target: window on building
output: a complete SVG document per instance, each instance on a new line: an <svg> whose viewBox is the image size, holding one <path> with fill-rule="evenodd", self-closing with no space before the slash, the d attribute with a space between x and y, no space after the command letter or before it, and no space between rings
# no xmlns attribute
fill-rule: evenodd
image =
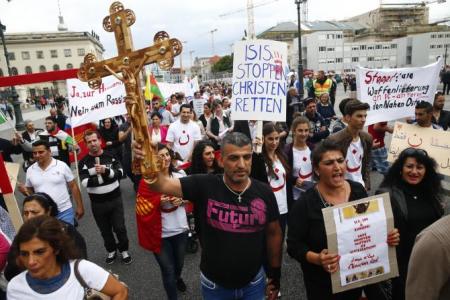
<svg viewBox="0 0 450 300"><path fill-rule="evenodd" d="M43 59L44 58L44 54L43 51L36 51L36 58L39 59Z"/></svg>
<svg viewBox="0 0 450 300"><path fill-rule="evenodd" d="M327 59L327 63L332 64L330 63L335 63L335 59Z"/></svg>
<svg viewBox="0 0 450 300"><path fill-rule="evenodd" d="M321 64L328 62L324 59L319 59L318 62L320 64Z"/></svg>
<svg viewBox="0 0 450 300"><path fill-rule="evenodd" d="M66 69L73 69L73 65L70 63L68 63L66 67Z"/></svg>
<svg viewBox="0 0 450 300"><path fill-rule="evenodd" d="M446 38L450 38L450 34L446 34L445 36Z"/></svg>
<svg viewBox="0 0 450 300"><path fill-rule="evenodd" d="M327 39L334 39L335 35L333 34L327 34Z"/></svg>
<svg viewBox="0 0 450 300"><path fill-rule="evenodd" d="M366 50L367 48L367 46L365 45L360 45L360 50Z"/></svg>
<svg viewBox="0 0 450 300"><path fill-rule="evenodd" d="M19 75L18 72L17 68L16 67L12 67L11 70L11 75L16 76L14 75Z"/></svg>
<svg viewBox="0 0 450 300"><path fill-rule="evenodd" d="M32 74L32 68L30 66L26 66L25 69L25 74Z"/></svg>
<svg viewBox="0 0 450 300"><path fill-rule="evenodd" d="M335 51L335 48L334 47L331 47L327 48L327 51L331 51L331 52Z"/></svg>
<svg viewBox="0 0 450 300"><path fill-rule="evenodd" d="M16 60L15 59L15 53L13 52L8 52L8 57L10 61Z"/></svg>
<svg viewBox="0 0 450 300"><path fill-rule="evenodd" d="M382 49L382 45L375 45L375 49Z"/></svg>
<svg viewBox="0 0 450 300"><path fill-rule="evenodd" d="M58 53L57 50L50 50L51 58L57 58L58 57Z"/></svg>
<svg viewBox="0 0 450 300"><path fill-rule="evenodd" d="M374 48L374 46L368 46L367 49L369 50L373 50Z"/></svg>
<svg viewBox="0 0 450 300"><path fill-rule="evenodd" d="M42 74L42 72L46 72L46 67L43 65L42 64L39 68L39 70Z"/></svg>
<svg viewBox="0 0 450 300"><path fill-rule="evenodd" d="M60 69L59 65L58 64L54 64L53 66L53 70L55 71L59 71Z"/></svg>
<svg viewBox="0 0 450 300"><path fill-rule="evenodd" d="M352 62L358 62L359 61L359 57L352 57Z"/></svg>
<svg viewBox="0 0 450 300"><path fill-rule="evenodd" d="M77 50L78 56L84 56L85 54L85 49L83 48L78 48Z"/></svg>
<svg viewBox="0 0 450 300"><path fill-rule="evenodd" d="M434 45L430 45L430 49L435 49L436 46Z"/></svg>
<svg viewBox="0 0 450 300"><path fill-rule="evenodd" d="M352 46L352 51L356 51L360 50L360 47L356 46Z"/></svg>
<svg viewBox="0 0 450 300"><path fill-rule="evenodd" d="M323 52L326 51L326 47L322 46L319 47L319 52Z"/></svg>
<svg viewBox="0 0 450 300"><path fill-rule="evenodd" d="M344 58L336 58L336 63L342 63L343 59Z"/></svg>
<svg viewBox="0 0 450 300"><path fill-rule="evenodd" d="M441 49L439 48L443 48L443 45L436 45L436 48Z"/></svg>
<svg viewBox="0 0 450 300"><path fill-rule="evenodd" d="M397 48L397 44L392 44L390 45L391 49L396 49Z"/></svg>
<svg viewBox="0 0 450 300"><path fill-rule="evenodd" d="M431 34L431 38L436 38L436 34Z"/></svg>
<svg viewBox="0 0 450 300"><path fill-rule="evenodd" d="M445 36L442 34L440 34L439 33L438 38L443 38Z"/></svg>
<svg viewBox="0 0 450 300"><path fill-rule="evenodd" d="M367 61L374 61L374 57L367 57Z"/></svg>
<svg viewBox="0 0 450 300"><path fill-rule="evenodd" d="M406 64L409 65L412 63L412 57L413 56L409 55L407 56L406 57Z"/></svg>
<svg viewBox="0 0 450 300"><path fill-rule="evenodd" d="M71 49L64 49L64 56L67 57L71 57L72 56L71 51Z"/></svg>
<svg viewBox="0 0 450 300"><path fill-rule="evenodd" d="M30 55L29 51L24 51L20 54L22 55L22 59L24 60L28 60L30 59Z"/></svg>
<svg viewBox="0 0 450 300"><path fill-rule="evenodd" d="M383 49L390 49L390 46L388 45L383 45Z"/></svg>

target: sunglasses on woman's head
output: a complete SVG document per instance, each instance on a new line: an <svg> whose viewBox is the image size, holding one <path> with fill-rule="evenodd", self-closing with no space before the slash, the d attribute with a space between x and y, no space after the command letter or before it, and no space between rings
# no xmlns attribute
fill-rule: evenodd
<svg viewBox="0 0 450 300"><path fill-rule="evenodd" d="M417 148L411 148L411 147L404 150L403 151L404 154L410 156L408 155L412 155L419 154L417 155L427 156L428 158L428 154L425 150Z"/></svg>

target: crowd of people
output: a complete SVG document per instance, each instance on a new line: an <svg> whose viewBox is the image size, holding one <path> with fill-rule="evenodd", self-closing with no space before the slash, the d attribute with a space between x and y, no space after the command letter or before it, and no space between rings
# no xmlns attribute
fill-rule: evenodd
<svg viewBox="0 0 450 300"><path fill-rule="evenodd" d="M257 136L257 120L235 121L231 112L231 86L223 82L202 85L189 100L183 93L173 94L166 100L155 97L148 102L149 134L161 168L151 181L133 173L132 157L143 158L142 146L132 142L131 124L128 115L112 117L101 120L82 135L89 153L78 162L79 187L72 172L69 153L80 148L64 130L66 119L63 104L55 105L45 119L45 129L35 128L32 121L26 120L26 129L21 135L17 134L3 153L5 160L11 160L10 153L23 153L26 180L18 185L25 197L22 209L24 224L14 236L8 236L2 226L0 233L0 265L8 282L7 299L82 299L86 286L117 299L128 299L127 287L104 269L87 260L86 241L75 227L85 213L81 190L86 189L94 219L103 240L106 264L112 264L119 259L125 266L133 263L128 236L130 229L124 214L120 181L127 177L132 181L136 194L136 213L139 245L153 253L160 268L163 285L168 299L178 299L178 294L189 288L182 278L185 251L190 229L187 212L193 209L195 228L201 247L200 277L202 296L207 299L277 299L283 292L281 273L283 249L286 242L287 254L300 263L308 299L359 299L363 293L370 299L415 299L416 290L434 288L435 298L424 297L419 299L445 299L449 294L448 267L448 250L422 241L433 239L432 232L438 232L447 246L450 242L448 230L441 225L422 231L433 223L445 225L443 191L435 160L423 150L411 148L403 150L391 166L387 161L385 134L393 131L387 122L374 124L364 129L369 105L354 98L336 99L337 82L332 75L320 71L305 87L308 98L300 100L295 77L291 77L286 122L263 122L262 137ZM394 228L386 237L388 246L396 249L400 276L388 281L333 294L330 275L339 269L339 254L328 250L322 209L367 197L369 192L389 193L394 217ZM415 118L407 121L416 126L447 130L450 125L450 112L444 110L445 96L437 92L433 104L420 101L415 107ZM440 270L437 281L417 276L423 266L422 260L432 246L443 265L434 267ZM385 176L379 187L371 185L370 174L374 169ZM421 236L420 250L413 246L417 236ZM344 77L345 90L354 78ZM0 213L7 208L1 202ZM339 108L340 118L334 111Z"/></svg>

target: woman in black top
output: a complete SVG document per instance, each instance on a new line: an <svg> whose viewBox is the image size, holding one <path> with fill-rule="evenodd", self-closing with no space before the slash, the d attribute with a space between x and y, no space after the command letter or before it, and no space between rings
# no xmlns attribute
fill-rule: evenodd
<svg viewBox="0 0 450 300"><path fill-rule="evenodd" d="M397 249L397 259L400 276L392 280L393 294L393 300L401 300L405 299L405 286L409 260L414 243L417 234L440 218L443 215L441 177L436 172L437 165L434 159L428 156L427 152L421 149L407 148L401 152L399 156L389 170L376 193L389 193L394 217L394 222L395 226L400 232L402 239Z"/></svg>
<svg viewBox="0 0 450 300"><path fill-rule="evenodd" d="M326 140L315 147L311 157L315 176L317 183L314 188L307 190L301 198L294 204L289 216L287 244L287 250L289 255L300 262L303 272L304 282L309 300L326 300L330 299L357 300L361 296L362 288L358 288L336 294L332 294L330 273L338 271L340 256L336 253L328 253L325 227L322 212L323 208L367 197L367 193L362 184L344 179L346 168L345 157L338 145ZM398 232L394 229L388 236L388 244L394 246L399 240Z"/></svg>

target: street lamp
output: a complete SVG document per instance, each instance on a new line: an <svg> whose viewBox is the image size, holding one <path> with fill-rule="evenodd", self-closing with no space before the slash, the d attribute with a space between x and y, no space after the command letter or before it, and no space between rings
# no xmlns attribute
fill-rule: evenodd
<svg viewBox="0 0 450 300"><path fill-rule="evenodd" d="M298 71L299 91L299 95L300 101L302 101L304 96L303 77L302 53L301 29L301 14L300 10L301 10L300 4L305 2L308 0L295 0L295 4L297 5L298 25Z"/></svg>
<svg viewBox="0 0 450 300"><path fill-rule="evenodd" d="M12 100L13 98L12 104L14 108L15 116L16 120L16 124L15 126L16 130L24 130L25 128L24 124L21 110L20 106L20 102L18 100L18 95L15 86L11 86L10 88L11 96ZM9 56L7 50L4 34L5 29L7 28L0 22L0 35L3 46L4 53L7 66L8 74L10 76L12 76L12 71L10 65Z"/></svg>

